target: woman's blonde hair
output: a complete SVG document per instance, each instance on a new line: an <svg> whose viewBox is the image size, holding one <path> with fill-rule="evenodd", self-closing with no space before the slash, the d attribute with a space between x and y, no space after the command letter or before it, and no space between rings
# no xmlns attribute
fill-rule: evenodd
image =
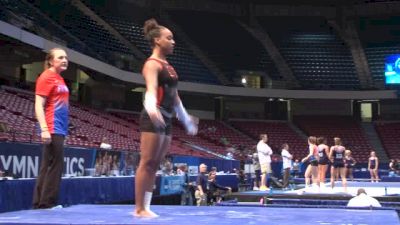
<svg viewBox="0 0 400 225"><path fill-rule="evenodd" d="M60 50L65 51L64 49L57 47L50 49L48 53L46 55L44 63L44 68L45 70L50 68L52 65L51 66L50 62L54 57L54 53L56 50Z"/></svg>
<svg viewBox="0 0 400 225"><path fill-rule="evenodd" d="M334 144L337 145L341 145L342 143L341 139L339 137L335 137L334 140Z"/></svg>
<svg viewBox="0 0 400 225"><path fill-rule="evenodd" d="M310 136L308 139L308 141L312 144L316 144L317 142L317 138L314 136Z"/></svg>

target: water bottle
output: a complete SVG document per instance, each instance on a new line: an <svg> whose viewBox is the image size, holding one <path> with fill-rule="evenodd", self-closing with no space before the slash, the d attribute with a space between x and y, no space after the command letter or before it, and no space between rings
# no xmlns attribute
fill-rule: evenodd
<svg viewBox="0 0 400 225"><path fill-rule="evenodd" d="M273 196L273 187L271 185L269 192L270 197L272 194Z"/></svg>

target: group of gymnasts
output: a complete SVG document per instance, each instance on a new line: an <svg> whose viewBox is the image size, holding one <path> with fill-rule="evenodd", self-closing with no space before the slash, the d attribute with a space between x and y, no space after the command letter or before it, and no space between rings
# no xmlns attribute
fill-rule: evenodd
<svg viewBox="0 0 400 225"><path fill-rule="evenodd" d="M341 178L343 188L346 193L347 191L347 175L352 180L354 179L353 174L353 168L356 164L356 160L352 156L351 150L346 149L342 144L341 138L337 137L334 138L334 145L330 147L327 144L326 138L312 136L308 137L309 153L306 157L302 159L302 163L309 163L304 174L306 187L310 187L310 181L312 181L312 186L320 188L325 186L326 175L329 165L331 166L330 173L330 185L333 190L335 185L335 181ZM378 174L378 170L379 162L374 151L371 151L368 161L368 167L371 177L371 182L378 182L379 179Z"/></svg>

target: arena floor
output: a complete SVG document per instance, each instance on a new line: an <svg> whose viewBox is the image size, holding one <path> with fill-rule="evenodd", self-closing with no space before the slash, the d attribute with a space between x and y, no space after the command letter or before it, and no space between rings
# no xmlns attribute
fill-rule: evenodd
<svg viewBox="0 0 400 225"><path fill-rule="evenodd" d="M398 216L395 210L370 210L336 209L310 208L277 208L255 207L223 207L213 206L207 207L185 206L153 206L152 209L161 216L153 219L139 219L131 216L133 205L78 205L69 207L58 209L28 210L4 213L0 214L0 224L9 224L32 225L42 224L61 225L71 224L71 225L102 224L130 224L143 225L147 224L160 225L187 225L185 224L203 225L207 224L212 225L234 224L247 225L259 224L278 225L290 225L295 224L299 225L322 224L361 224L365 225L382 224L391 225L400 224Z"/></svg>

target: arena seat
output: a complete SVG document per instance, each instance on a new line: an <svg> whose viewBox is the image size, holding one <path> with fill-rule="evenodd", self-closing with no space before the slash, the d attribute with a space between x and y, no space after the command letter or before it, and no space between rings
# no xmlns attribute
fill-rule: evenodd
<svg viewBox="0 0 400 225"><path fill-rule="evenodd" d="M381 122L375 122L375 128L379 136L383 146L386 152L390 159L400 159L400 123L398 122L385 122L379 121Z"/></svg>
<svg viewBox="0 0 400 225"><path fill-rule="evenodd" d="M16 25L33 33L66 46L70 48L88 55L96 58L99 56L92 51L85 45L68 35L68 31L61 26L57 26L57 23L52 16L46 16L46 14L38 12L38 10L31 10L35 5L28 2L32 1L20 1L4 0L0 0L0 20L2 20ZM97 58L104 61L104 58Z"/></svg>
<svg viewBox="0 0 400 225"><path fill-rule="evenodd" d="M108 23L138 48L143 53L148 56L151 54L151 47L144 37L142 28L143 24L143 20L141 20L140 15L144 14L143 9L138 9L132 8L130 13L137 15L136 17L123 17L112 14L96 2L89 0L85 0L84 3L104 19ZM174 38L176 43L174 51L174 54L168 57L169 62L173 65L177 72L181 81L185 81L198 82L212 84L220 84L216 76L212 74L195 55L186 44L183 40L180 39L178 34L174 34Z"/></svg>
<svg viewBox="0 0 400 225"><path fill-rule="evenodd" d="M325 18L311 17L281 17L271 20L270 17L258 17L259 22L270 35L275 44L279 49L282 55L286 60L294 74L301 84L303 88L312 89L341 89L345 90L354 89L359 89L360 85L358 79L350 50L327 23ZM276 26L276 21L279 21L280 26Z"/></svg>
<svg viewBox="0 0 400 225"><path fill-rule="evenodd" d="M237 75L235 71L239 70L243 70L260 72L264 72L268 71L268 76L276 80L282 79L264 47L232 17L226 15L207 12L185 11L170 10L169 13L174 21L185 30L189 36L199 47L205 51L210 59L217 64L220 69L232 80L237 79ZM223 27L223 33L220 32Z"/></svg>

